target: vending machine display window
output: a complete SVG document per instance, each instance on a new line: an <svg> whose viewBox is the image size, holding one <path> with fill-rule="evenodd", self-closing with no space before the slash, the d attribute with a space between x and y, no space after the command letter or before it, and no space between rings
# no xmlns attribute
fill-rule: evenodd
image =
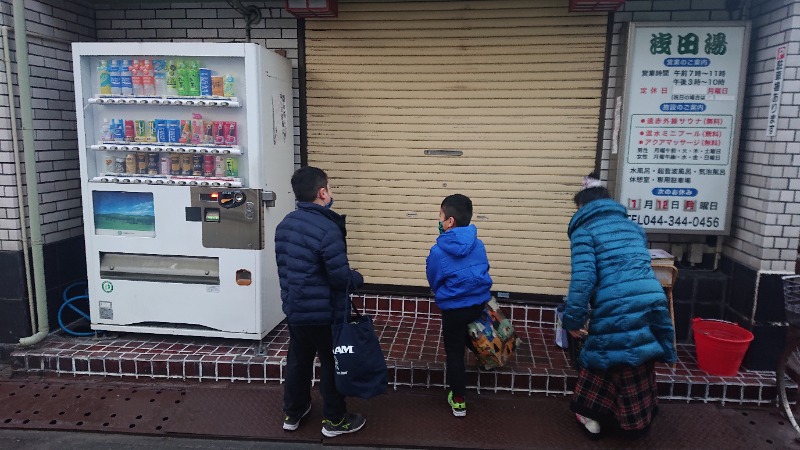
<svg viewBox="0 0 800 450"><path fill-rule="evenodd" d="M153 194L149 192L94 191L92 193L94 214L95 234L104 235L147 237L155 237L155 219Z"/></svg>

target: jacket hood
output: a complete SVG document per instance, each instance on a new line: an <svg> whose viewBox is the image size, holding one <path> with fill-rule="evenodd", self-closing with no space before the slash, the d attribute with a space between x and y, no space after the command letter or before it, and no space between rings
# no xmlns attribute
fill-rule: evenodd
<svg viewBox="0 0 800 450"><path fill-rule="evenodd" d="M568 236L571 236L576 229L595 218L600 216L611 215L618 215L623 217L627 217L627 209L613 199L600 199L589 202L579 209L573 216L568 227Z"/></svg>
<svg viewBox="0 0 800 450"><path fill-rule="evenodd" d="M437 245L447 254L455 256L463 256L469 254L476 245L477 237L477 228L471 224L465 227L454 227L442 234L437 239Z"/></svg>

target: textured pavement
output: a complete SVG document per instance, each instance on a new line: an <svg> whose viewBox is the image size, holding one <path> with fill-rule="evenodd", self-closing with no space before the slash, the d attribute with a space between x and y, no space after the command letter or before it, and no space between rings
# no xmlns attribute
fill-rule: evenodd
<svg viewBox="0 0 800 450"><path fill-rule="evenodd" d="M321 399L315 394L312 412L294 433L281 430L282 386L275 384L140 382L126 382L105 378L47 378L23 377L0 381L0 448L142 448L305 448L309 447L474 448L522 449L627 448L670 449L686 448L721 449L800 448L794 441L795 433L773 408L733 408L710 404L662 403L661 412L648 436L636 442L614 435L598 441L587 440L568 411L566 397L496 393L468 394L468 417L453 418L441 389L397 389L371 400L349 399L349 410L363 413L367 419L366 427L358 433L326 439L321 436Z"/></svg>

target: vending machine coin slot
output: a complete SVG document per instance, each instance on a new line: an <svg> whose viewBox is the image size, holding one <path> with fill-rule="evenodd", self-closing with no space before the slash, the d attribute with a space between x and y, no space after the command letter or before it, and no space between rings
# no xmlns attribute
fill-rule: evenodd
<svg viewBox="0 0 800 450"><path fill-rule="evenodd" d="M264 247L264 239L261 227L263 218L263 208L259 190L245 189L220 190L216 187L190 187L192 206L202 210L201 222L202 226L202 243L205 248L260 250Z"/></svg>
<svg viewBox="0 0 800 450"><path fill-rule="evenodd" d="M233 191L223 191L219 192L218 204L223 208L229 209L238 207L244 203L247 197L243 191L239 190L235 190Z"/></svg>

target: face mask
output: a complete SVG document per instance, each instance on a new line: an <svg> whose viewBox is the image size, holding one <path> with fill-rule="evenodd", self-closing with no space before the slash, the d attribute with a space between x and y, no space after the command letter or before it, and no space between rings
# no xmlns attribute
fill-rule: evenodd
<svg viewBox="0 0 800 450"><path fill-rule="evenodd" d="M443 234L445 231L443 227L443 225L441 221L439 222L438 223L438 228L439 234Z"/></svg>
<svg viewBox="0 0 800 450"><path fill-rule="evenodd" d="M332 206L334 202L334 200L332 197L329 202L325 204L325 208L330 209Z"/></svg>

